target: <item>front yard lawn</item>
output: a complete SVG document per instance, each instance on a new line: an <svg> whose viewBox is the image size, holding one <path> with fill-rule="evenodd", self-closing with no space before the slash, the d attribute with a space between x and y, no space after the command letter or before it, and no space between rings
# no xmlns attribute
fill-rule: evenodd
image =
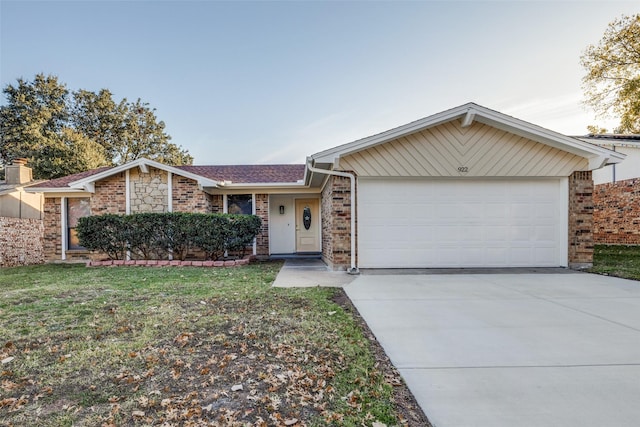
<svg viewBox="0 0 640 427"><path fill-rule="evenodd" d="M631 246L617 245L595 245L593 267L590 271L594 273L603 274L636 280L640 280L640 245Z"/></svg>
<svg viewBox="0 0 640 427"><path fill-rule="evenodd" d="M355 315L334 301L345 296L340 289L275 289L270 286L282 264L260 263L249 266L223 269L191 268L87 268L81 265L50 265L0 269L0 425L17 426L118 426L127 425L242 426L399 425L408 423L394 404L393 386L401 382L395 370L382 369Z"/></svg>

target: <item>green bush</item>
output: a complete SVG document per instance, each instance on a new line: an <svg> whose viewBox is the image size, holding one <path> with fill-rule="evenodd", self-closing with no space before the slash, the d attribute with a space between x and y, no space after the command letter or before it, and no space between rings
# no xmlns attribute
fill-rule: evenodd
<svg viewBox="0 0 640 427"><path fill-rule="evenodd" d="M124 259L128 248L127 242L128 234L126 229L124 216L112 214L106 214L98 216L80 218L76 227L77 234L81 245L88 250L102 252L106 254L112 259Z"/></svg>
<svg viewBox="0 0 640 427"><path fill-rule="evenodd" d="M80 243L89 250L103 252L111 259L124 259L128 250L135 258L152 259L162 259L172 255L174 259L184 260L191 249L198 249L204 252L207 259L219 259L228 251L244 254L247 246L251 244L259 232L261 225L260 217L253 215L205 214L191 213L143 213L128 215L117 215L109 214L80 218L77 228Z"/></svg>
<svg viewBox="0 0 640 427"><path fill-rule="evenodd" d="M230 223L229 228L230 234L227 240L227 250L241 253L241 256L244 256L246 247L250 245L259 232L261 225L261 219L254 215L230 215L229 218Z"/></svg>

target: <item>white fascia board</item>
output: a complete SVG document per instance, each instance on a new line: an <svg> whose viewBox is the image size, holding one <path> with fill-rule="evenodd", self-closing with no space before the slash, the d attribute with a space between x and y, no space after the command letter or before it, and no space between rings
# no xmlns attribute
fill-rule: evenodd
<svg viewBox="0 0 640 427"><path fill-rule="evenodd" d="M102 179L133 168L138 167L143 171L148 171L148 167L152 167L195 180L201 187L213 187L218 185L217 181L189 172L151 160L145 158L141 158L131 162L111 168L98 174L92 175L86 178L69 183L69 187L81 188L90 183L94 183Z"/></svg>
<svg viewBox="0 0 640 427"><path fill-rule="evenodd" d="M308 186L302 182L300 183L249 183L227 184L223 186L216 186L216 188L221 189L227 190L244 189L253 189L260 188L258 189L272 188L283 189L281 188L300 189L307 188Z"/></svg>
<svg viewBox="0 0 640 427"><path fill-rule="evenodd" d="M573 137L567 136L539 126L483 107L477 106L482 111L476 114L475 120L488 125L550 146L564 151L590 159L595 156L603 158L610 158L609 160L617 163L623 160L623 156L616 155L613 151L583 141Z"/></svg>
<svg viewBox="0 0 640 427"><path fill-rule="evenodd" d="M593 145L602 146L620 147L631 148L636 148L640 149L640 142L624 140L609 139L599 138L591 138L587 137L575 136L575 138Z"/></svg>
<svg viewBox="0 0 640 427"><path fill-rule="evenodd" d="M25 192L32 193L72 193L76 193L85 194L89 195L90 193L85 190L81 188L60 187L48 188L50 187L44 188L31 187L29 188L25 188Z"/></svg>
<svg viewBox="0 0 640 427"><path fill-rule="evenodd" d="M469 103L458 107L435 114L372 136L361 139L327 150L314 154L310 156L314 163L336 163L339 157L348 155L398 138L431 127L444 123L471 113L471 109L478 106L475 104Z"/></svg>
<svg viewBox="0 0 640 427"><path fill-rule="evenodd" d="M393 129L388 131L317 153L311 156L314 163L332 163L336 165L341 157L432 127L457 119L462 118L462 126L471 125L473 120L544 144L588 159L591 166L600 163L608 164L619 163L624 159L624 155L556 132L481 106L474 103L468 103Z"/></svg>

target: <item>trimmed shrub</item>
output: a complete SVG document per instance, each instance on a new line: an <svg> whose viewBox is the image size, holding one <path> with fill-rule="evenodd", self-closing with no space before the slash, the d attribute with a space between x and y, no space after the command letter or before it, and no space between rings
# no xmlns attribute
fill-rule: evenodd
<svg viewBox="0 0 640 427"><path fill-rule="evenodd" d="M227 245L226 249L230 251L236 251L240 252L242 257L244 256L247 246L251 245L254 239L260 231L261 224L261 220L258 216L252 215L230 215L229 218L230 223L229 226L230 234L227 240Z"/></svg>
<svg viewBox="0 0 640 427"><path fill-rule="evenodd" d="M111 259L124 259L128 248L127 241L128 235L123 215L106 214L98 216L92 216L80 218L76 227L77 234L81 245L89 250L94 251L103 252Z"/></svg>
<svg viewBox="0 0 640 427"><path fill-rule="evenodd" d="M260 230L261 222L260 218L254 215L205 214L191 213L142 213L129 215L117 215L109 214L80 218L77 228L80 243L89 250L103 252L111 259L124 259L129 250L134 258L151 259L163 259L171 255L176 259L184 260L191 249L199 249L205 253L207 259L219 260L227 251L238 252L244 254L247 246L251 244Z"/></svg>

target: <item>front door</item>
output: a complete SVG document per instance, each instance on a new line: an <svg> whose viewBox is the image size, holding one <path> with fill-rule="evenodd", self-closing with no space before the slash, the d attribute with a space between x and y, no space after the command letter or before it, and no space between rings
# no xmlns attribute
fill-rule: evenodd
<svg viewBox="0 0 640 427"><path fill-rule="evenodd" d="M320 232L319 209L319 199L298 199L295 204L296 208L296 252L320 252Z"/></svg>

